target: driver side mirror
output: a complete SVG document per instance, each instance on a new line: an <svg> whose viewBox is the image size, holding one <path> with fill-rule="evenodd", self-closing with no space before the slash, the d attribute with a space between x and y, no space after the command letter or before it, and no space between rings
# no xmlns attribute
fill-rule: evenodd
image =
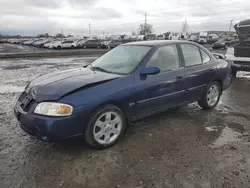
<svg viewBox="0 0 250 188"><path fill-rule="evenodd" d="M212 54L215 58L220 59L226 60L226 59L225 55L217 53L212 53Z"/></svg>
<svg viewBox="0 0 250 188"><path fill-rule="evenodd" d="M160 73L160 68L158 67L146 67L141 70L140 74L144 76L151 75L155 75Z"/></svg>

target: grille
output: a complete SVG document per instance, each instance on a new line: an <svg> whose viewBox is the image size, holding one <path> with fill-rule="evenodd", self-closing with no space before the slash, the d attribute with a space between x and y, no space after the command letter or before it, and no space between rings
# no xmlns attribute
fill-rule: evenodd
<svg viewBox="0 0 250 188"><path fill-rule="evenodd" d="M22 102L20 101L24 101L23 100L27 95L26 91L25 93L24 91L20 96L18 100L18 101Z"/></svg>
<svg viewBox="0 0 250 188"><path fill-rule="evenodd" d="M238 64L244 66L250 66L250 62L238 61L234 61L234 64Z"/></svg>
<svg viewBox="0 0 250 188"><path fill-rule="evenodd" d="M27 96L29 95L25 92L23 92L20 96L18 100L20 102L20 106L23 110L27 112L29 109L30 108L31 104L35 102L32 98L33 97ZM28 100L25 98L29 98Z"/></svg>
<svg viewBox="0 0 250 188"><path fill-rule="evenodd" d="M37 136L39 136L35 129L30 128L22 124L20 124L20 126L24 131L33 136L39 137Z"/></svg>

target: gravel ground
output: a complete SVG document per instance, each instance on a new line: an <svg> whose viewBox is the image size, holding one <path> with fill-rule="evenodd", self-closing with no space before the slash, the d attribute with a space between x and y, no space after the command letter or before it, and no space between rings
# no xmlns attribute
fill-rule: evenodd
<svg viewBox="0 0 250 188"><path fill-rule="evenodd" d="M59 187L72 188L98 188L102 187L139 188L177 188L181 187L188 188L218 188L223 187L228 188L235 187L250 188L250 182L250 73L240 72L233 81L232 86L223 93L221 100L217 107L210 111L203 111L197 104L193 103L178 110L171 110L134 123L129 127L124 138L112 148L100 151L92 149L81 140L74 140L63 143L45 143L29 136L21 130L13 114L13 102L30 80L42 74L64 69L74 68L91 62L95 58L56 58L52 59L23 59L1 60L0 65L0 159L0 188L55 188Z"/></svg>

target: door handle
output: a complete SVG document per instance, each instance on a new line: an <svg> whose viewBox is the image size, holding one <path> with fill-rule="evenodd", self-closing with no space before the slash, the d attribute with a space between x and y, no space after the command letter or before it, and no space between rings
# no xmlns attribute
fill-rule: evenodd
<svg viewBox="0 0 250 188"><path fill-rule="evenodd" d="M183 76L176 76L176 80L177 78L178 80L183 78Z"/></svg>

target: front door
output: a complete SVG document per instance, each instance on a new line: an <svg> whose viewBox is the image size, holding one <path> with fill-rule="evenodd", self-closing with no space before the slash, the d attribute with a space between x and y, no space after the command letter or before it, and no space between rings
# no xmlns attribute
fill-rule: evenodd
<svg viewBox="0 0 250 188"><path fill-rule="evenodd" d="M147 61L146 67L159 67L161 71L159 74L155 75L141 76L140 74L136 79L137 91L136 112L137 118L139 118L150 115L155 113L180 104L185 101L185 86L183 78L184 76L184 68L180 64L180 60L178 50L176 45L167 45L157 49L148 62Z"/></svg>
<svg viewBox="0 0 250 188"><path fill-rule="evenodd" d="M180 44L181 50L182 51L185 65L185 77L184 75L187 94L189 101L194 101L200 99L201 96L204 90L209 83L213 80L215 76L216 62L213 62L207 52L195 45L189 44Z"/></svg>

